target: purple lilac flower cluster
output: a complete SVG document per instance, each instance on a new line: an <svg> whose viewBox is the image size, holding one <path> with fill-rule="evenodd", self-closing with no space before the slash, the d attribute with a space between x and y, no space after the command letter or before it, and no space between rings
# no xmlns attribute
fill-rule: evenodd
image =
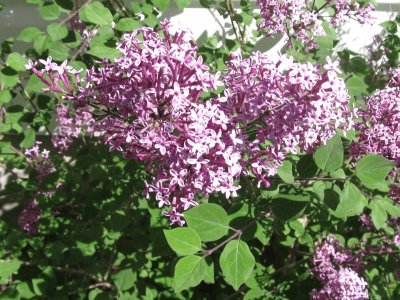
<svg viewBox="0 0 400 300"><path fill-rule="evenodd" d="M57 66L50 61L41 61L46 67L39 72L32 61L28 67L48 85L50 91L62 93L65 99L73 99L82 105L100 107L109 114L100 120L98 126L104 134L106 142L112 150L119 150L127 157L132 157L147 162L148 170L155 175L151 183L147 183L146 194L154 193L160 207L167 206L172 208L164 214L169 216L172 222L182 223L181 212L196 204L195 198L196 194L208 195L213 192L222 192L228 197L235 194L239 187L234 184L242 170L240 150L243 143L236 128L217 99L201 104L198 100L202 92L218 88L218 77L210 74L209 69L196 54L196 48L187 32L176 30L167 22L163 22L161 35L149 28L142 28L124 36L123 41L116 46L121 52L121 56L112 63L104 61L101 68L88 70L84 85L80 82L76 72L65 65ZM60 127L63 133L68 132L67 137L75 136L79 129L71 126L71 120L66 115L65 108L60 107L58 111ZM69 87L73 85L64 77L66 71L75 75L78 92L75 96Z"/></svg>
<svg viewBox="0 0 400 300"><path fill-rule="evenodd" d="M37 178L40 185L44 177L48 175L54 171L54 167L52 163L49 158L49 151L45 149L41 150L40 149L41 142L36 142L34 146L28 149L24 153L26 157L29 164L37 170L38 174ZM30 235L35 235L39 233L38 227L37 223L41 216L41 210L37 204L35 198L30 200L27 206L23 209L18 218L18 223L22 231ZM44 194L49 194L47 193L38 192L37 195Z"/></svg>
<svg viewBox="0 0 400 300"><path fill-rule="evenodd" d="M324 287L319 291L315 289L311 293L311 298L317 300L355 300L368 299L368 291L366 282L360 275L363 269L360 259L349 250L342 247L337 239L333 235L329 235L316 247L312 261L313 265L312 272Z"/></svg>
<svg viewBox="0 0 400 300"><path fill-rule="evenodd" d="M59 104L56 110L57 114L56 121L58 126L55 133L52 136L52 142L55 148L61 153L65 153L73 142L73 138L77 138L84 135L84 133L91 135L96 135L100 134L96 129L96 123L94 118L92 114L87 107L79 107L71 112L71 110L68 105Z"/></svg>
<svg viewBox="0 0 400 300"><path fill-rule="evenodd" d="M52 163L49 159L49 156L50 152L46 149L41 150L40 148L41 142L37 141L31 148L26 149L24 153L26 158L27 158L28 163L30 164L37 170L38 174L37 179L38 177L39 184L43 178L54 171L54 167Z"/></svg>
<svg viewBox="0 0 400 300"><path fill-rule="evenodd" d="M23 209L18 218L18 224L21 230L27 234L30 235L35 235L39 234L38 223L42 213L41 210L37 204L35 199L32 199L24 209Z"/></svg>
<svg viewBox="0 0 400 300"><path fill-rule="evenodd" d="M174 29L169 22L162 22L162 36L149 28L142 28L124 36L123 41L116 46L122 55L113 63L103 62L103 68L89 70L85 81L89 84L83 94L86 99L96 99L97 103L113 112L102 120L100 125L106 136L106 142L112 149L122 151L126 157L132 157L147 162L147 169L154 175L145 192L149 198L149 193L154 193L160 207L171 207L163 213L168 216L172 223L183 223L181 212L197 204L195 198L196 194L207 195L214 192L222 192L228 197L235 194L239 187L234 184L242 170L240 150L242 143L234 126L217 100L204 103L198 101L202 92L218 88L218 77L210 74L209 69L196 54L196 48L187 32Z"/></svg>
<svg viewBox="0 0 400 300"><path fill-rule="evenodd" d="M257 0L263 20L259 27L261 29L265 29L267 36L271 36L277 33L284 33L289 37L293 37L303 42L306 49L312 49L316 47L315 37L324 36L325 32L322 25L324 17L328 17L331 24L335 26L342 24L350 19L354 19L361 23L369 22L372 20L371 13L375 8L370 4L368 6L360 8L359 3L348 0L332 0L328 1L321 7L314 7L315 1L301 0ZM328 13L327 8L333 8L333 15Z"/></svg>
<svg viewBox="0 0 400 300"><path fill-rule="evenodd" d="M328 57L326 65L301 64L293 61L291 57L282 56L276 61L272 61L260 53L255 53L245 60L239 55L234 55L228 65L228 70L225 76L226 88L224 99L227 103L235 122L242 128L256 127L255 138L250 139L251 134L247 136L246 145L248 158L253 174L268 187L266 177L274 175L288 153L296 154L299 149L309 151L324 143L336 133L336 129L340 128L346 131L352 126L355 110L348 110L349 98L343 79L338 76L341 72L338 68L338 62L332 62ZM269 145L264 143L270 141Z"/></svg>
<svg viewBox="0 0 400 300"><path fill-rule="evenodd" d="M373 153L382 155L389 159L395 161L398 165L400 162L400 89L400 68L394 72L394 74L387 87L376 92L366 103L366 108L359 111L360 119L355 125L355 129L359 131L357 143L352 143L351 148L351 154L357 157L363 154Z"/></svg>
<svg viewBox="0 0 400 300"><path fill-rule="evenodd" d="M274 63L258 52L246 60L237 55L233 55L224 80L227 87L224 97L199 102L200 95L219 86L218 75L209 74L209 69L198 55L188 32L177 30L166 21L161 24L162 31L161 35L149 28L142 28L124 36L123 41L116 46L122 55L113 62L103 61L101 67L88 70L85 78L81 82L78 76L79 72L67 67L65 62L59 67L50 61L41 61L46 67L39 72L32 61L28 67L48 85L50 91L62 93L64 99L74 100L81 106L103 112L105 116L96 122L96 130L101 131L106 144L113 150L121 151L127 158L134 158L146 162L148 171L153 174L152 181L146 183L145 194L149 197L152 192L161 207L170 207L165 213L173 223L182 223L182 212L197 204L196 195L207 197L210 193L221 192L227 197L234 196L240 187L236 182L241 174L248 174L248 167L265 186L269 185L266 177L273 175L288 153L296 153L300 150L310 151L333 136L338 128L345 130L352 126L352 114L347 108L349 97L343 81L339 76L338 63L328 60L326 65L299 64L284 55ZM65 108L59 107L59 120L61 131L68 133L67 137L74 137L79 129L71 126L71 120L66 115ZM75 76L75 83L71 84L65 73ZM256 137L248 131L255 126ZM76 86L77 92L72 92L72 86ZM60 142L61 146L69 144Z"/></svg>

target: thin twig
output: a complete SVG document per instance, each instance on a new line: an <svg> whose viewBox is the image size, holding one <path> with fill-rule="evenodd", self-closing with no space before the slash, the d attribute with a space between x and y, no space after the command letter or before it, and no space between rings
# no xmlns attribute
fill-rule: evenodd
<svg viewBox="0 0 400 300"><path fill-rule="evenodd" d="M239 230L235 230L235 233L226 239L216 246L204 252L204 257L206 257L210 255L214 252L216 251L232 240L236 238L240 238L244 231L245 231L253 225L262 218L268 217L271 214L268 212L263 212L260 214L255 218Z"/></svg>
<svg viewBox="0 0 400 300"><path fill-rule="evenodd" d="M60 266L47 265L46 266L51 268L57 271L75 274L89 277L90 278L93 280L97 281L99 280L96 275L89 274L84 271L78 269L59 267ZM31 262L25 261L20 261L22 265L29 266L33 266L38 267L42 265ZM7 260L0 260L0 262L7 262Z"/></svg>
<svg viewBox="0 0 400 300"><path fill-rule="evenodd" d="M234 15L232 14L234 13L232 1L230 0L225 0L225 3L227 7L227 9L231 23L236 39L241 45L242 43L242 42L240 38L236 29L235 23L233 19Z"/></svg>
<svg viewBox="0 0 400 300"><path fill-rule="evenodd" d="M79 13L79 12L83 7L93 1L91 0L87 0L82 6L78 8L70 14L67 18L63 19L60 23L62 25L66 23L66 22L72 18L77 14Z"/></svg>

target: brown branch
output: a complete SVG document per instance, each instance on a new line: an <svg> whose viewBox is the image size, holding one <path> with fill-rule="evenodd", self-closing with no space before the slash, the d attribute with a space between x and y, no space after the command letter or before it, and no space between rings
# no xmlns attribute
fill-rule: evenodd
<svg viewBox="0 0 400 300"><path fill-rule="evenodd" d="M66 23L66 22L72 18L77 14L79 13L79 12L83 7L93 1L91 0L87 0L82 6L78 8L70 14L67 18L63 19L60 23L62 25Z"/></svg>
<svg viewBox="0 0 400 300"><path fill-rule="evenodd" d="M233 17L234 17L234 9L233 4L231 0L225 0L225 3L227 7L227 9L231 23L236 39L241 45L242 43L242 41L238 34Z"/></svg>
<svg viewBox="0 0 400 300"><path fill-rule="evenodd" d="M46 267L49 267L57 271L63 272L80 275L88 277L93 280L95 281L99 281L99 278L96 276L85 272L85 271L77 269L70 268L66 268L57 266L50 265L46 265ZM25 261L20 261L22 265L39 267L42 265L31 262ZM0 262L4 262L4 260L0 260Z"/></svg>
<svg viewBox="0 0 400 300"><path fill-rule="evenodd" d="M240 238L244 231L248 229L258 221L263 218L265 217L269 217L270 213L268 212L263 212L260 214L255 218L239 230L232 229L236 232L216 246L204 252L204 257L206 257L210 255L214 252L216 251L232 240L236 238Z"/></svg>

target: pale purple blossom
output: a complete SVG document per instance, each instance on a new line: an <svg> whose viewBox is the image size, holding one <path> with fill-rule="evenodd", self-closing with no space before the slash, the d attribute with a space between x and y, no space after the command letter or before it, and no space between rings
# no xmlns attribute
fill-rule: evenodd
<svg viewBox="0 0 400 300"><path fill-rule="evenodd" d="M40 62L46 66L39 72L33 62L29 66L49 87L49 91L62 93L64 99L73 100L80 105L91 109L86 113L104 114L104 118L99 118L96 129L102 132L105 143L109 145L111 150L121 151L126 158L133 158L146 162L147 170L153 175L151 182L146 183L146 195L154 194L160 207L171 207L163 213L171 218L171 222L182 224L182 212L197 204L197 195L207 196L211 193L220 192L228 197L235 196L239 187L236 182L241 173L243 166L240 150L243 146L241 133L232 121L228 111L216 99L205 102L198 101L201 93L219 87L218 74L212 75L200 56L196 54L197 49L188 33L172 27L170 23L166 21L161 24L161 34L150 28L142 28L123 36L123 40L116 46L122 55L113 63L105 60L101 63L101 67L88 70L86 77L80 82L76 75L74 86L64 76L68 72L59 72L63 69L68 70L66 65L57 66L53 64L51 59ZM58 119L59 129L52 141L63 150L81 130L76 117L69 116L66 107L58 106ZM76 89L72 91L59 84L65 82ZM77 75L72 69L68 74ZM50 82L46 77L54 77Z"/></svg>
<svg viewBox="0 0 400 300"><path fill-rule="evenodd" d="M368 293L367 284L364 279L360 276L363 270L363 265L360 260L360 258L349 250L342 247L334 235L329 235L315 248L314 255L312 259L313 267L311 270L314 275L320 282L324 286L319 291L315 289L310 293L311 299L322 300L355 300L368 299Z"/></svg>
<svg viewBox="0 0 400 300"><path fill-rule="evenodd" d="M400 67L394 74L387 87L376 92L366 103L366 108L360 111L360 120L356 123L355 128L358 132L358 141L351 144L351 154L357 158L364 154L369 154L373 153L382 155L398 164L400 163L400 83L398 74Z"/></svg>
<svg viewBox="0 0 400 300"><path fill-rule="evenodd" d="M46 149L41 150L39 145L43 144L39 141L36 141L34 145L30 148L26 149L24 153L27 160L30 165L37 170L38 174L38 179L39 183L41 182L44 177L55 171L53 164L49 158L49 156L50 152Z"/></svg>
<svg viewBox="0 0 400 300"><path fill-rule="evenodd" d="M300 151L311 151L331 138L339 127L345 131L352 127L355 110L348 108L350 98L342 78L338 77L338 64L328 59L324 69L319 65L315 66L310 63L303 64L294 62L292 58L282 55L275 62L259 52L255 52L249 58L243 59L239 54L233 54L224 77L226 86L225 95L222 99L238 127L246 133L245 146L248 162L254 175L266 186L268 186L267 177L274 175L288 153L296 154Z"/></svg>
<svg viewBox="0 0 400 300"><path fill-rule="evenodd" d="M92 114L87 107L79 107L75 109L72 107L60 103L57 107L56 111L57 115L56 117L57 127L55 131L52 136L52 142L54 147L61 153L63 153L68 150L74 139L82 137L86 134L93 136L93 135L97 136L101 134L96 128L96 123L94 119Z"/></svg>

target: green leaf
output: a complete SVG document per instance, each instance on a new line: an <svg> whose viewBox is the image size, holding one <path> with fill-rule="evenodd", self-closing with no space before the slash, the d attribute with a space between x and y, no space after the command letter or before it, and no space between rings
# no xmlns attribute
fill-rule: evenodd
<svg viewBox="0 0 400 300"><path fill-rule="evenodd" d="M114 59L120 56L121 54L122 53L114 48L108 47L104 45L99 45L90 49L87 53L93 56L97 57L101 59Z"/></svg>
<svg viewBox="0 0 400 300"><path fill-rule="evenodd" d="M138 21L131 18L123 18L119 20L116 25L115 28L120 31L124 31L126 32L143 27L143 25L139 22Z"/></svg>
<svg viewBox="0 0 400 300"><path fill-rule="evenodd" d="M29 285L28 282L22 282L17 285L17 290L19 294L19 296L23 297L25 299L30 299L35 297L35 295L33 292L33 291Z"/></svg>
<svg viewBox="0 0 400 300"><path fill-rule="evenodd" d="M60 14L60 11L59 6L50 2L44 2L39 8L39 12L43 19L46 20L54 20L58 18Z"/></svg>
<svg viewBox="0 0 400 300"><path fill-rule="evenodd" d="M192 0L175 0L176 3L179 9L182 10L190 4Z"/></svg>
<svg viewBox="0 0 400 300"><path fill-rule="evenodd" d="M224 248L221 254L219 262L224 276L226 281L237 291L243 283L250 277L253 271L255 264L255 259L248 246L244 241L238 240L233 240L228 243Z"/></svg>
<svg viewBox="0 0 400 300"><path fill-rule="evenodd" d="M184 217L188 225L188 227L193 229L197 232L200 237L202 241L214 241L224 236L228 233L229 227L229 219L227 214L225 210L219 205L210 203L202 204L192 208L184 213Z"/></svg>
<svg viewBox="0 0 400 300"><path fill-rule="evenodd" d="M204 282L211 284L215 283L214 274L214 263L212 259L209 256L205 258L204 265L205 267Z"/></svg>
<svg viewBox="0 0 400 300"><path fill-rule="evenodd" d="M49 56L51 56L54 60L59 61L63 61L67 59L68 58L69 48L66 46L60 41L53 41L48 44L49 52Z"/></svg>
<svg viewBox="0 0 400 300"><path fill-rule="evenodd" d="M36 38L37 38L42 35L42 31L36 27L28 27L24 29L23 29L19 35L17 39L21 41L28 42L32 42L36 40Z"/></svg>
<svg viewBox="0 0 400 300"><path fill-rule="evenodd" d="M163 12L167 10L169 8L170 2L169 0L152 0L153 4L156 6L159 11Z"/></svg>
<svg viewBox="0 0 400 300"><path fill-rule="evenodd" d="M178 228L170 230L164 230L165 237L170 247L179 255L189 255L194 254L200 250L201 250L201 240L199 236L195 230L185 227L181 227L183 228Z"/></svg>
<svg viewBox="0 0 400 300"><path fill-rule="evenodd" d="M48 49L49 40L47 36L40 36L36 38L34 42L34 48L36 52L40 55L45 51Z"/></svg>
<svg viewBox="0 0 400 300"><path fill-rule="evenodd" d="M11 88L15 86L18 82L18 73L13 69L9 67L6 67L2 69L0 75L0 85L1 89L7 88Z"/></svg>
<svg viewBox="0 0 400 300"><path fill-rule="evenodd" d="M100 2L94 2L86 5L80 10L79 14L80 18L82 21L92 23L98 25L110 25L113 20L112 14L111 13L108 8L107 8Z"/></svg>
<svg viewBox="0 0 400 300"><path fill-rule="evenodd" d="M340 196L340 201L334 213L337 217L346 217L355 216L361 214L363 210L368 203L367 199L362 193L352 182L346 181L344 188Z"/></svg>
<svg viewBox="0 0 400 300"><path fill-rule="evenodd" d="M158 24L158 20L156 16L152 14L148 16L144 19L144 23L149 27L154 27Z"/></svg>
<svg viewBox="0 0 400 300"><path fill-rule="evenodd" d="M389 20L387 21L386 21L380 24L379 25L389 32L393 34L397 32L397 26L396 22Z"/></svg>
<svg viewBox="0 0 400 300"><path fill-rule="evenodd" d="M320 169L328 172L333 171L341 167L343 163L343 147L342 142L340 136L337 134L331 138L326 144L321 146L315 151L314 155L314 159L316 164Z"/></svg>
<svg viewBox="0 0 400 300"><path fill-rule="evenodd" d="M349 78L346 82L346 85L349 91L349 93L351 96L355 96L363 94L368 94L368 86L365 82L363 77L353 75L353 76Z"/></svg>
<svg viewBox="0 0 400 300"><path fill-rule="evenodd" d="M242 24L249 26L253 21L253 17L247 13L243 11L239 14L241 20L240 21L244 23Z"/></svg>
<svg viewBox="0 0 400 300"><path fill-rule="evenodd" d="M367 74L368 72L369 67L368 64L364 58L357 56L352 58L351 59L351 68L354 73L359 74Z"/></svg>
<svg viewBox="0 0 400 300"><path fill-rule="evenodd" d="M52 23L47 26L47 32L52 40L55 41L60 40L68 36L68 30L65 26L58 23Z"/></svg>
<svg viewBox="0 0 400 300"><path fill-rule="evenodd" d="M33 93L40 92L42 89L43 88L47 87L40 79L37 75L33 74L32 74L28 81L27 85L26 86L26 91L29 93Z"/></svg>
<svg viewBox="0 0 400 300"><path fill-rule="evenodd" d="M324 21L322 25L324 30L327 35L327 37L328 37L332 40L336 40L337 38L336 33L334 29L334 28L331 27L328 22Z"/></svg>
<svg viewBox="0 0 400 300"><path fill-rule="evenodd" d="M46 282L44 278L33 278L32 281L33 290L35 294L35 295L39 296L43 296L46 292L46 288L47 286Z"/></svg>
<svg viewBox="0 0 400 300"><path fill-rule="evenodd" d="M371 213L371 217L374 225L378 230L385 226L388 217L384 202L384 200L380 199L373 199L373 200L370 204Z"/></svg>
<svg viewBox="0 0 400 300"><path fill-rule="evenodd" d="M11 259L13 260L0 260L0 284L7 284L10 276L18 271L21 265L21 263L20 261L16 259Z"/></svg>
<svg viewBox="0 0 400 300"><path fill-rule="evenodd" d="M25 66L27 63L27 59L23 57L22 56L20 53L16 52L11 52L7 57L7 61L6 59L7 64L15 70L18 71L24 71L26 70Z"/></svg>
<svg viewBox="0 0 400 300"><path fill-rule="evenodd" d="M383 205L384 205L387 212L388 213L392 216L395 217L400 217L400 205L398 204L394 204L392 199L388 197L385 197L383 200Z"/></svg>
<svg viewBox="0 0 400 300"><path fill-rule="evenodd" d="M325 51L331 50L333 47L333 41L330 37L324 36L320 36L315 38L316 43L320 46L319 48L324 50Z"/></svg>
<svg viewBox="0 0 400 300"><path fill-rule="evenodd" d="M343 169L342 168L332 171L330 171L329 174L332 178L336 178L345 179L346 177L346 175Z"/></svg>
<svg viewBox="0 0 400 300"><path fill-rule="evenodd" d="M24 139L21 141L20 146L22 148L28 148L32 146L35 142L36 137L36 133L34 129L30 128L26 130L25 129L24 135Z"/></svg>
<svg viewBox="0 0 400 300"><path fill-rule="evenodd" d="M309 202L310 196L307 194L287 195L279 194L276 198L272 199L272 210L273 214L281 220L286 221L292 220L297 218L303 213Z"/></svg>
<svg viewBox="0 0 400 300"><path fill-rule="evenodd" d="M66 10L72 10L74 5L73 6L73 1L71 0L56 0L54 1L58 4L57 5Z"/></svg>
<svg viewBox="0 0 400 300"><path fill-rule="evenodd" d="M11 91L5 90L1 90L0 93L0 106L4 105L5 104L10 102L12 98L12 96L10 92Z"/></svg>
<svg viewBox="0 0 400 300"><path fill-rule="evenodd" d="M386 177L390 171L395 165L394 163L382 156L374 154L370 154L365 156L358 161L356 165L356 176L361 180L362 184L368 188L373 189L380 189L385 180Z"/></svg>
<svg viewBox="0 0 400 300"><path fill-rule="evenodd" d="M294 182L294 178L292 170L292 163L288 161L284 161L282 165L283 166L279 166L277 172L279 177L286 183L293 184Z"/></svg>
<svg viewBox="0 0 400 300"><path fill-rule="evenodd" d="M132 268L128 268L117 272L113 277L113 278L115 285L118 289L118 290L123 291L127 290L135 286L136 281L137 277L135 272L134 272Z"/></svg>
<svg viewBox="0 0 400 300"><path fill-rule="evenodd" d="M191 255L182 258L178 261L175 267L174 276L174 289L176 293L189 288L197 286L203 279L205 275L205 269L204 258L197 256Z"/></svg>

